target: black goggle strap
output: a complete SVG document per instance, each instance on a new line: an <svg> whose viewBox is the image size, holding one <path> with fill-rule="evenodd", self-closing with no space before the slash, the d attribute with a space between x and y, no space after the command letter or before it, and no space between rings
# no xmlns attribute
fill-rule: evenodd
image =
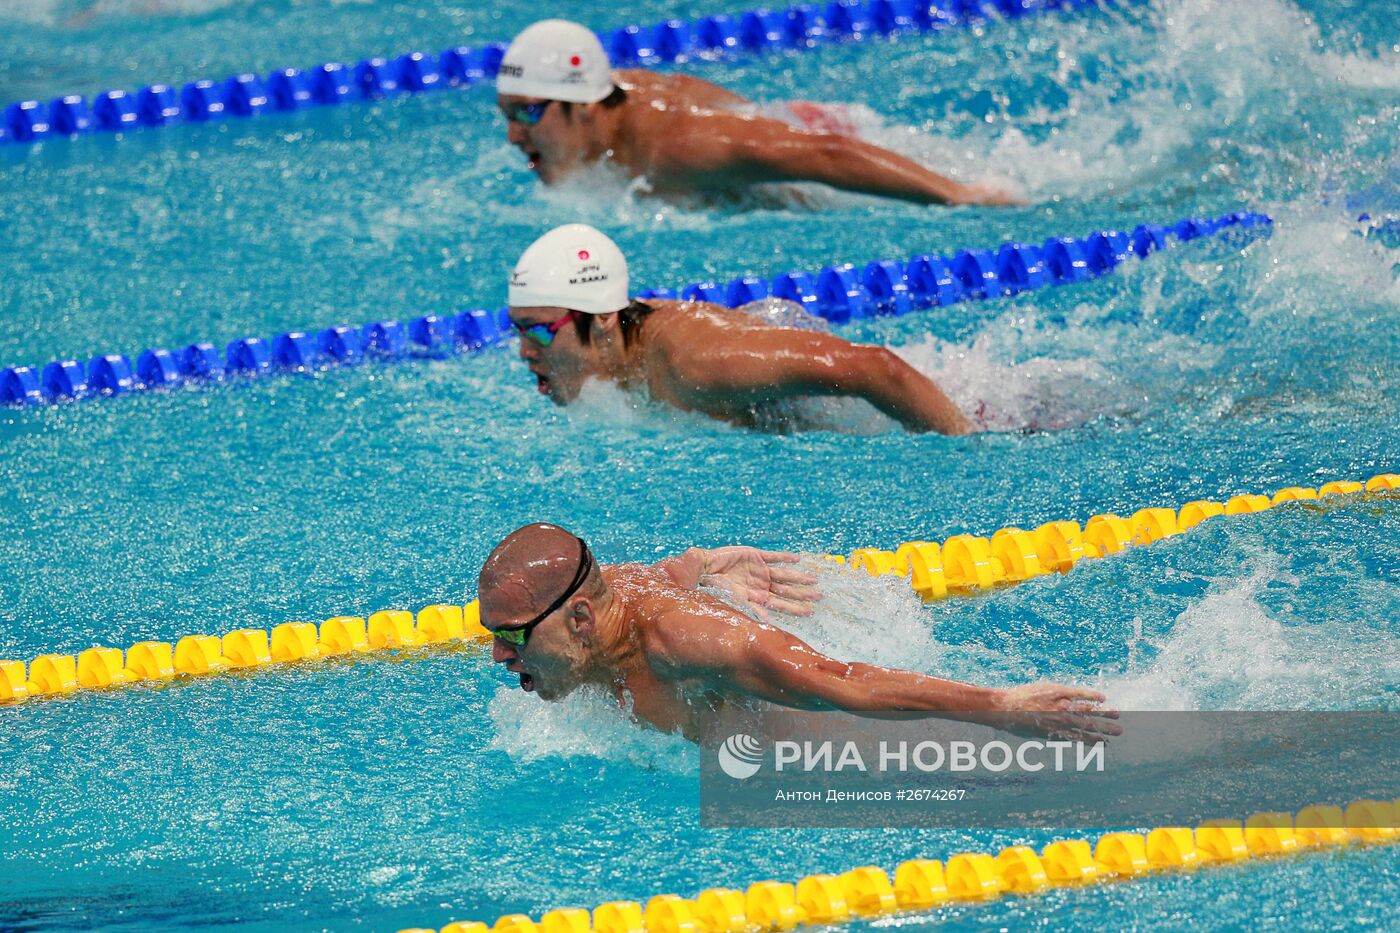
<svg viewBox="0 0 1400 933"><path fill-rule="evenodd" d="M497 630L496 634L507 632L526 633L563 605L569 598L573 596L586 580L593 566L593 560L584 540L576 537L580 547L580 555L578 568L572 581L565 591L544 610L531 620L521 625L506 629Z"/></svg>

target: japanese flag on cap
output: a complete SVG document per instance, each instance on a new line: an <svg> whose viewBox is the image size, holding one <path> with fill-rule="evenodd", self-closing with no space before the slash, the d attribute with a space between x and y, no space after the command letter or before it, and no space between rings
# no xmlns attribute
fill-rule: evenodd
<svg viewBox="0 0 1400 933"><path fill-rule="evenodd" d="M576 23L555 19L537 22L519 33L504 53L497 77L498 94L580 103L593 103L608 97L614 86L607 56L597 36L590 30Z"/></svg>
<svg viewBox="0 0 1400 933"><path fill-rule="evenodd" d="M583 224L568 224L551 230L532 243L520 257L511 276L508 302L511 307L557 307L592 314L601 314L621 311L630 304L627 263L621 251L611 239L593 227Z"/></svg>

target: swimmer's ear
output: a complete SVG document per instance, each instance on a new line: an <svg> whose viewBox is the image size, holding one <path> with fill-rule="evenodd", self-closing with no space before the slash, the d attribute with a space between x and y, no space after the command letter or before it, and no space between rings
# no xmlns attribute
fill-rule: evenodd
<svg viewBox="0 0 1400 933"><path fill-rule="evenodd" d="M599 332L612 336L618 331L620 319L618 313L612 312L593 315L594 325Z"/></svg>
<svg viewBox="0 0 1400 933"><path fill-rule="evenodd" d="M566 619L566 623L574 634L582 640L587 641L591 640L596 629L596 618L591 601L586 598L582 598L574 603Z"/></svg>

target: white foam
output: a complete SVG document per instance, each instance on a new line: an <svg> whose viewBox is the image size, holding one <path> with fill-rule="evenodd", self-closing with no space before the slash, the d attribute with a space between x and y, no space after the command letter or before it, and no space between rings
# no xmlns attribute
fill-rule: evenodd
<svg viewBox="0 0 1400 933"><path fill-rule="evenodd" d="M516 687L502 687L489 702L487 711L494 726L490 747L505 752L518 761L529 762L552 756L568 758L582 756L611 760L625 760L644 768L684 774L698 770L698 752L685 739L638 726L628 711L600 690L585 687L556 702L546 702Z"/></svg>
<svg viewBox="0 0 1400 933"><path fill-rule="evenodd" d="M567 418L582 426L612 428L692 432L723 430L747 430L696 411L688 411L650 400L645 390L627 391L606 380L590 379L583 386L578 396L565 410ZM875 434L895 430L896 424L862 399L817 397L789 399L759 407L756 420L756 429L780 433L796 428L808 431L828 431L852 434Z"/></svg>
<svg viewBox="0 0 1400 933"><path fill-rule="evenodd" d="M589 379L583 385L578 396L565 410L567 417L581 428L598 427L624 428L629 430L646 429L687 432L730 429L728 423L715 420L701 413L684 410L652 401L646 392L626 390L607 380Z"/></svg>
<svg viewBox="0 0 1400 933"><path fill-rule="evenodd" d="M1355 87L1400 87L1400 56L1382 51L1375 56L1319 51L1325 41L1317 24L1294 4L1277 0L1258 0L1245 4L1221 0L1182 0L1161 5L1157 19L1168 40L1163 47L1163 64L1170 69L1204 70L1214 78L1229 78L1224 87L1242 99L1247 85L1278 81L1297 82L1302 71L1327 81L1340 78Z"/></svg>
<svg viewBox="0 0 1400 933"><path fill-rule="evenodd" d="M1282 321L1335 320L1335 300L1366 304L1400 303L1400 280L1390 271L1400 257L1400 251L1388 248L1377 238L1358 237L1354 213L1335 205L1296 203L1273 210L1276 222L1268 242L1251 251L1247 267L1252 277L1253 295L1240 309L1254 325L1276 325ZM1334 300L1321 303L1315 298L1321 292Z"/></svg>
<svg viewBox="0 0 1400 933"><path fill-rule="evenodd" d="M992 323L968 345L949 343L930 335L915 343L891 349L935 382L974 423L988 430L1059 429L1084 423L1100 415L1126 408L1129 392L1116 374L1091 357L1066 358L1032 354L1018 359L1017 346L1025 336Z"/></svg>
<svg viewBox="0 0 1400 933"><path fill-rule="evenodd" d="M1195 149L1203 139L1233 137L1231 127L1261 109L1276 110L1278 89L1323 100L1340 85L1361 90L1387 90L1400 86L1400 56L1389 50L1370 55L1321 50L1324 42L1317 24L1290 3L1268 0L1245 4L1215 0L1178 0L1156 4L1148 19L1138 23L1122 19L1106 30L1100 18L1056 18L1039 32L1043 41L1053 42L1060 67L1054 80L1068 95L1063 105L1031 111L1014 122L969 123L954 139L930 123L926 130L888 125L857 107L850 110L862 137L902 153L958 180L1016 178L1034 200L1059 197L1090 197L1154 184L1183 170L1177 155ZM1105 74L1091 83L1079 83L1087 62Z"/></svg>
<svg viewBox="0 0 1400 933"><path fill-rule="evenodd" d="M1349 708L1370 682L1382 689L1386 673L1400 668L1400 640L1388 635L1358 632L1344 623L1285 626L1259 601L1260 592L1271 584L1299 585L1278 555L1266 552L1253 556L1243 575L1217 579L1208 593L1181 613L1161 640L1143 640L1134 650L1126 673L1104 677L1101 687L1117 707L1130 710L1189 710L1212 709L1248 710Z"/></svg>
<svg viewBox="0 0 1400 933"><path fill-rule="evenodd" d="M536 193L551 215L590 224L603 229L618 228L656 230L708 231L715 228L717 217L695 205L653 197L651 186L645 178L631 179L614 163L601 162L576 171L557 184L549 186L538 183ZM534 223L538 224L540 205L534 204L527 207L535 212Z"/></svg>
<svg viewBox="0 0 1400 933"><path fill-rule="evenodd" d="M843 660L857 660L879 665L934 670L945 649L935 638L922 603L902 576L872 577L862 571L818 557L805 556L800 566L817 574L823 596L809 617L774 616L775 623L829 656Z"/></svg>

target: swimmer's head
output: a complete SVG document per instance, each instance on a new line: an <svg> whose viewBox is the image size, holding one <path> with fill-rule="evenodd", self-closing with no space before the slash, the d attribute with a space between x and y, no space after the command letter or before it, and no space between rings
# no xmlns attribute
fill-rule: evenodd
<svg viewBox="0 0 1400 933"><path fill-rule="evenodd" d="M526 249L513 270L509 287L510 318L520 334L520 354L536 378L538 389L558 405L574 400L587 377L600 373L599 347L589 339L594 326L606 334L618 328L618 313L630 308L627 262L613 240L586 224L568 224L549 231Z"/></svg>
<svg viewBox="0 0 1400 933"><path fill-rule="evenodd" d="M585 542L566 530L552 524L534 523L511 532L491 553L480 572L478 584L482 624L494 633L492 659L520 677L520 687L547 700L561 699L589 679L598 634L596 624L608 595L606 584Z"/></svg>
<svg viewBox="0 0 1400 933"><path fill-rule="evenodd" d="M541 307L560 307L589 314L602 314L620 311L629 305L628 289L629 285L627 262L618 246L602 232L586 224L575 223L556 227L535 240L521 255L513 270L509 287L509 304L512 308Z"/></svg>
<svg viewBox="0 0 1400 933"><path fill-rule="evenodd" d="M519 33L504 53L497 78L497 88L500 95L587 104L601 101L612 93L614 84L607 56L597 36L583 25L564 20L553 19L537 22Z"/></svg>
<svg viewBox="0 0 1400 933"><path fill-rule="evenodd" d="M596 159L602 152L595 122L597 106L611 107L625 98L615 84L606 54L596 35L582 25L562 20L539 21L520 33L505 52L497 77L498 104L507 121L508 139L525 154L530 168L546 183L555 182L583 163Z"/></svg>

